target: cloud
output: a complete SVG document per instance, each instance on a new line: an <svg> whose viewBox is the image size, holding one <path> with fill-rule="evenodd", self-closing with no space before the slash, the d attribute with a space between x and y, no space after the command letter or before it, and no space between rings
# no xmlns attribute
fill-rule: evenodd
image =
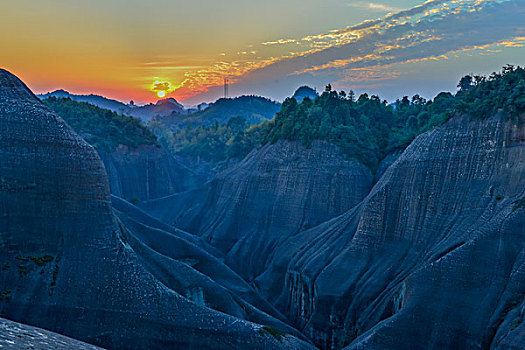
<svg viewBox="0 0 525 350"><path fill-rule="evenodd" d="M278 39L280 40L264 42L261 44L266 46L270 45L275 45L282 44L294 43L298 42L294 39Z"/></svg>
<svg viewBox="0 0 525 350"><path fill-rule="evenodd" d="M170 82L166 81L155 81L151 89L153 90L151 91L163 91L168 92L173 91L173 88Z"/></svg>
<svg viewBox="0 0 525 350"><path fill-rule="evenodd" d="M347 6L357 8L369 10L373 11L386 12L400 11L401 9L397 7L387 5L379 3L369 2L358 1L356 2L352 2L347 4Z"/></svg>
<svg viewBox="0 0 525 350"><path fill-rule="evenodd" d="M256 50L261 59L248 59L219 63L211 67L190 73L183 85L188 96L201 91L194 99L212 99L219 89L214 87L221 85L223 77L228 77L233 84L229 91L251 91L276 97L284 95L286 91L292 91L299 84L311 82L318 84L331 81L335 84L356 81L377 80L378 74L362 72L376 72L382 69L391 69L395 65L436 60L441 61L448 59L448 54L471 50L485 50L523 47L525 35L525 0L431 0L412 8L388 14L381 18L370 20L330 32L311 35L296 39L281 39L264 43ZM284 52L286 44L294 44L294 52ZM380 77L396 78L399 73L391 72ZM355 6L370 6L370 2L355 2Z"/></svg>

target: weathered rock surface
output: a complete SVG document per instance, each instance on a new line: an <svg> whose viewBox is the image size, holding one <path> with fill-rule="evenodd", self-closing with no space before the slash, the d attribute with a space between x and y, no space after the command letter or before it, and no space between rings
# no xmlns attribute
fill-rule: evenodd
<svg viewBox="0 0 525 350"><path fill-rule="evenodd" d="M135 201L145 201L167 196L197 187L200 181L198 176L178 162L163 149L154 145L145 145L134 149L121 145L114 151L110 153L99 150L99 154L103 160L108 176L111 193L120 197Z"/></svg>
<svg viewBox="0 0 525 350"><path fill-rule="evenodd" d="M160 281L168 287L196 303L243 319L273 327L304 339L300 333L283 322L286 318L265 300L246 282L222 262L223 258L221 253L204 242L201 238L173 228L159 222L134 206L119 198L113 196L112 201L119 218L125 226L125 240L141 259L144 266Z"/></svg>
<svg viewBox="0 0 525 350"><path fill-rule="evenodd" d="M73 132L62 120L44 107L21 81L6 71L0 70L0 267L0 315L9 319L41 327L91 343L109 348L162 348L169 347L211 349L252 348L309 348L308 344L289 335L277 337L260 325L213 310L177 293L167 280L159 279L149 264L156 264L155 260L145 261L146 253L132 250L149 248L140 242L130 242L134 239L152 237L142 232L133 235L113 213L106 173L102 163L95 150ZM185 272L173 263L165 276ZM257 310L253 312L266 320L270 317Z"/></svg>
<svg viewBox="0 0 525 350"><path fill-rule="evenodd" d="M485 120L474 120L467 116L453 118L443 126L419 136L387 170L362 203L341 216L294 236L276 249L270 268L257 280L257 286L300 330L322 348L334 349L346 346L350 349L523 349L524 341L525 251L525 220L523 200L525 193L525 117L513 118L500 114Z"/></svg>
<svg viewBox="0 0 525 350"><path fill-rule="evenodd" d="M276 245L298 232L316 225L342 213L359 203L368 193L372 185L373 176L366 167L352 160L347 160L337 147L324 142L315 142L310 150L297 142L280 141L275 144L266 146L254 151L238 164L220 173L202 189L143 204L142 208L163 221L202 236L205 240L226 254L226 263L250 281L262 272Z"/></svg>
<svg viewBox="0 0 525 350"><path fill-rule="evenodd" d="M86 350L99 350L103 349L71 338L39 328L26 325L0 318L0 349L12 349L55 350L67 350L71 349Z"/></svg>

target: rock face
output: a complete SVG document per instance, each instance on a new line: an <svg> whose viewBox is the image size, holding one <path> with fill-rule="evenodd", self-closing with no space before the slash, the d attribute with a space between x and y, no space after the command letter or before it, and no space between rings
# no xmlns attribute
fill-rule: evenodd
<svg viewBox="0 0 525 350"><path fill-rule="evenodd" d="M101 348L94 346L42 329L26 325L0 318L0 348L5 349L22 349L45 350L51 349L60 350L76 349L81 350L101 350Z"/></svg>
<svg viewBox="0 0 525 350"><path fill-rule="evenodd" d="M174 158L167 154L165 150L154 145L146 145L133 149L121 144L114 152L110 153L98 150L107 171L111 194L134 201L145 201L167 196L197 187L199 182L199 177L190 170L179 163Z"/></svg>
<svg viewBox="0 0 525 350"><path fill-rule="evenodd" d="M257 286L288 318L294 325L323 349L334 349L346 346L350 349L441 349L448 348L491 349L524 348L525 245L525 223L524 206L525 184L525 119L499 114L485 120L474 120L467 116L453 118L443 126L419 136L387 170L362 203L339 217L297 235L277 247L270 267L257 281Z"/></svg>
<svg viewBox="0 0 525 350"><path fill-rule="evenodd" d="M153 202L145 203L142 207L164 221L178 225L183 229L200 235L208 242L226 254L227 264L250 280L262 272L276 245L300 231L314 226L344 212L359 203L369 191L372 185L372 175L366 167L352 160L347 160L335 146L322 142L315 142L310 150L297 142L281 141L273 145L267 145L247 156L242 162L219 174L203 189Z"/></svg>
<svg viewBox="0 0 525 350"><path fill-rule="evenodd" d="M160 279L159 268L152 267L159 260L147 260L153 253L143 253L151 248L143 242L150 236L144 231L133 232L113 212L105 169L95 150L73 132L62 120L44 107L21 81L6 71L0 70L0 266L0 314L6 318L41 327L94 344L109 348L159 348L174 347L208 349L225 348L309 348L308 344L289 335L277 337L261 325L216 311L196 301L201 295L186 298L178 293L169 280ZM165 276L176 274L185 275L183 267L166 258L171 269ZM280 322L252 307L247 310L263 321ZM247 290L247 297L254 294Z"/></svg>

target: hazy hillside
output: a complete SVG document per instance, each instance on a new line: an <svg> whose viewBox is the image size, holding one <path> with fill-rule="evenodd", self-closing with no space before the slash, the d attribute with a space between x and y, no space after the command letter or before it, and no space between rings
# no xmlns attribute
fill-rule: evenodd
<svg viewBox="0 0 525 350"><path fill-rule="evenodd" d="M157 198L192 188L202 180L172 157L161 147L153 133L137 118L120 115L114 112L97 107L87 103L74 101L69 98L59 98L51 97L43 100L43 103L64 119L75 131L96 148L105 165L112 193L135 202Z"/></svg>
<svg viewBox="0 0 525 350"><path fill-rule="evenodd" d="M142 145L158 145L156 137L147 127L142 124L140 120L132 117L122 115L107 109L100 108L85 102L77 102L69 98L60 98L50 97L42 100L43 103L63 118L72 128L97 149L103 149L110 152L115 150L119 145L123 145L136 148Z"/></svg>
<svg viewBox="0 0 525 350"><path fill-rule="evenodd" d="M37 95L41 100L46 99L51 97L60 98L69 98L75 101L80 102L84 102L101 108L110 110L116 112L120 114L125 114L129 115L130 106L117 100L109 99L105 97L93 94L87 95L82 95L72 94L67 91L63 90L58 90L44 94Z"/></svg>
<svg viewBox="0 0 525 350"><path fill-rule="evenodd" d="M39 98L43 100L50 97L61 98L69 98L74 101L87 103L96 106L100 108L107 109L122 115L132 116L147 122L156 117L162 117L170 115L183 113L185 107L172 98L161 99L154 104L152 103L141 106L130 104L125 104L121 102L101 96L92 94L88 95L80 95L72 94L64 90L56 90L56 91L44 94L38 95Z"/></svg>

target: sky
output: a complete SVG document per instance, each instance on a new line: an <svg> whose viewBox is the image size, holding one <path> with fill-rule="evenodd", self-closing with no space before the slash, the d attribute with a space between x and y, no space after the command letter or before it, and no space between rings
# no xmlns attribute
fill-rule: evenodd
<svg viewBox="0 0 525 350"><path fill-rule="evenodd" d="M1 0L0 8L0 66L16 74L37 94L61 88L74 93L94 93L124 101L133 100L137 103L153 102L162 97L173 97L187 105L213 101L222 96L224 78L230 81L229 95L257 94L281 101L303 84L322 90L328 82L337 89L353 90L358 94L366 92L388 100L417 93L429 99L441 91L454 91L459 78L466 74L489 74L506 64L525 65L525 0L431 0L424 2L413 0L382 1L326 0L148 0Z"/></svg>

